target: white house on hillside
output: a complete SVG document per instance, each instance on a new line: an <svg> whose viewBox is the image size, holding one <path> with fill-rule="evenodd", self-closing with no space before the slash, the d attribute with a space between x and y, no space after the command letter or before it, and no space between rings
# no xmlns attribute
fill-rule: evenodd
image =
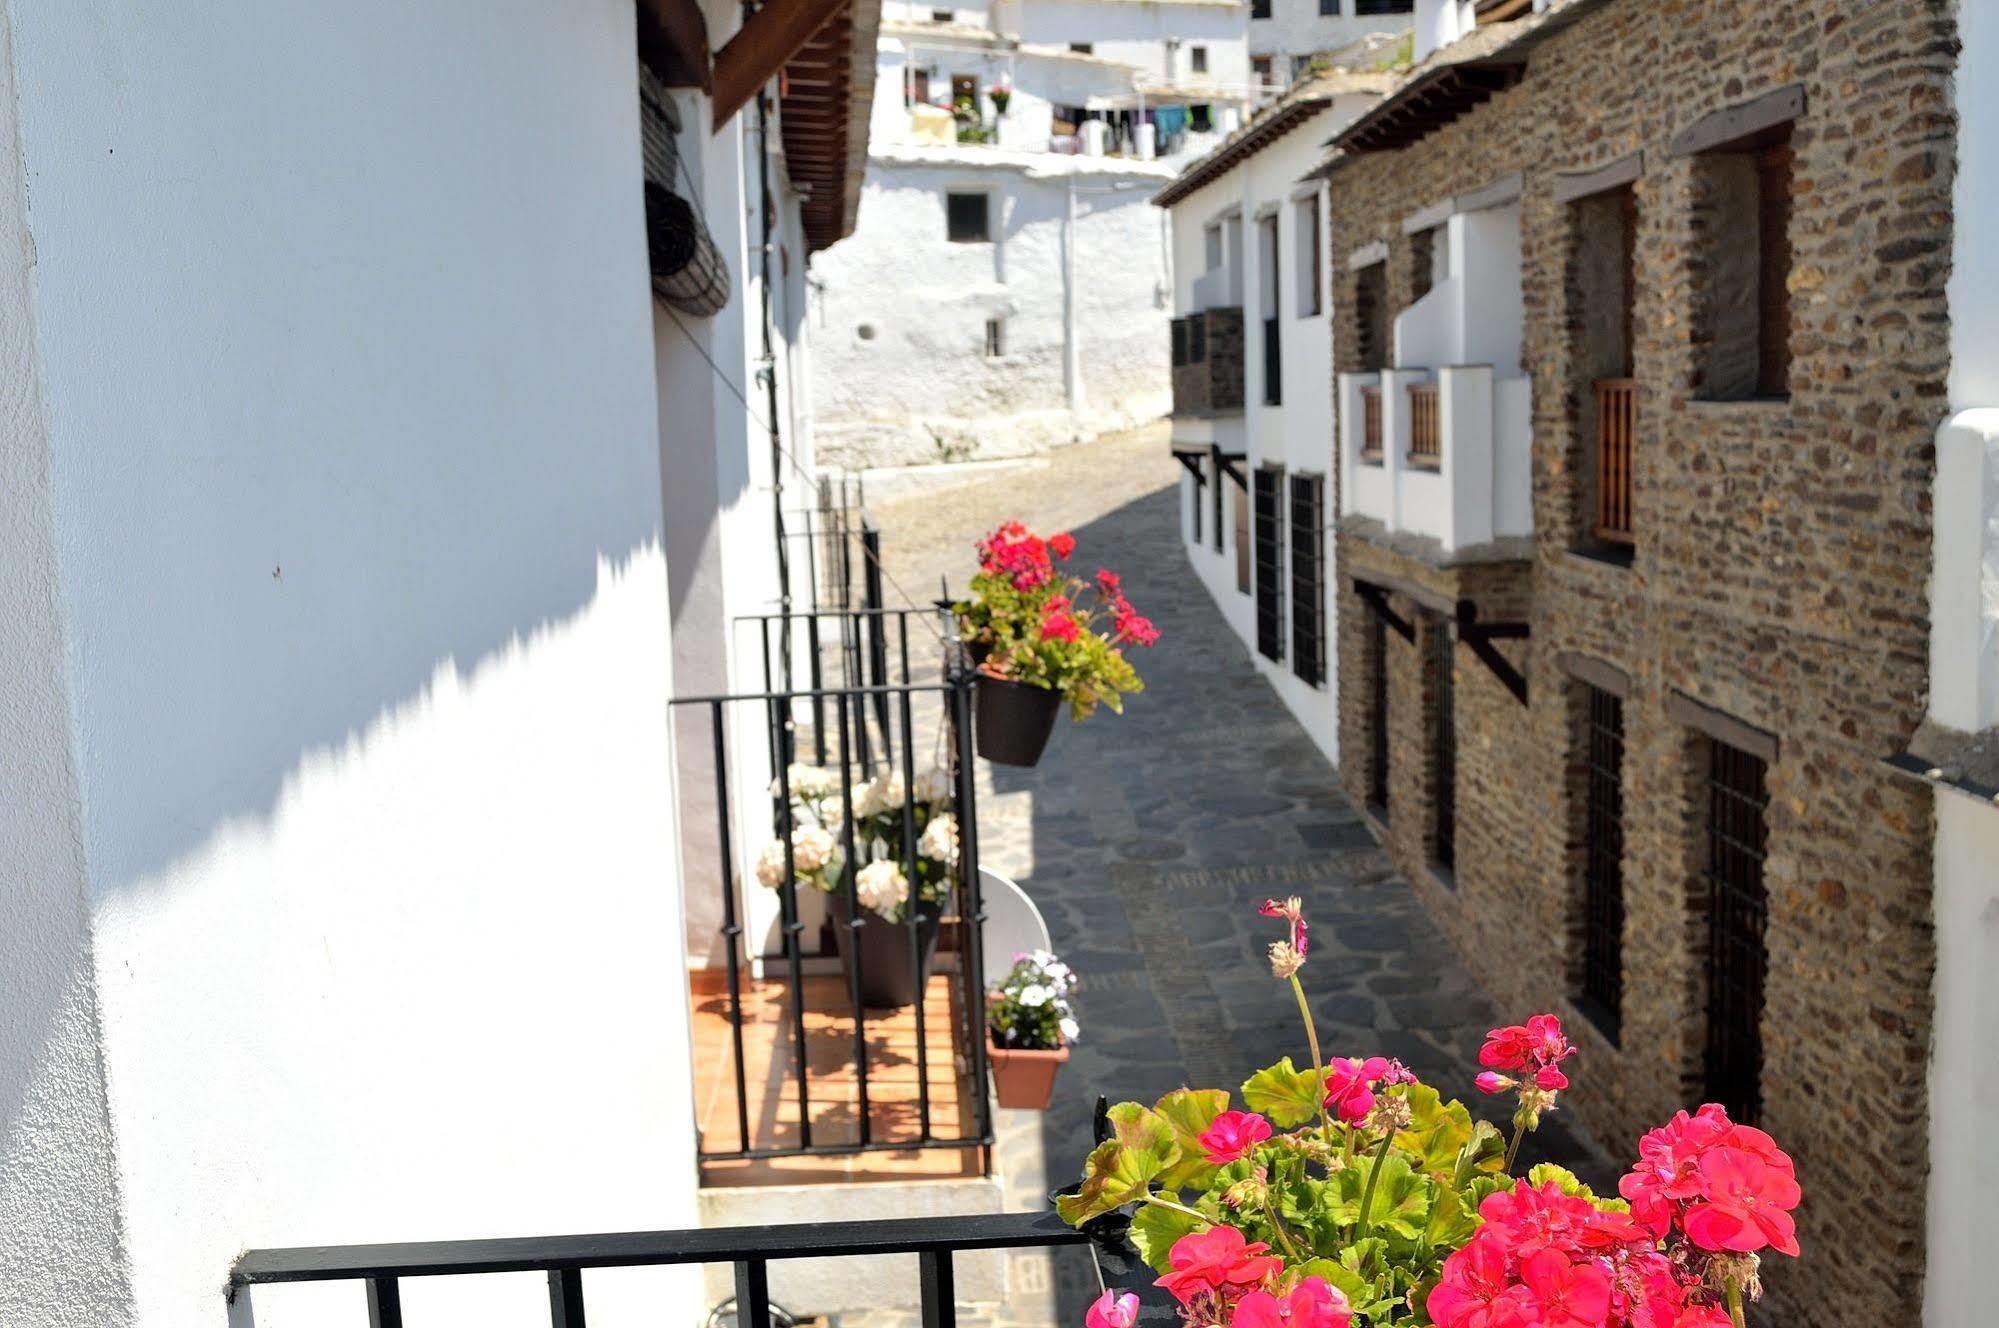
<svg viewBox="0 0 1999 1328"><path fill-rule="evenodd" d="M781 578L782 524L813 486L803 338L807 259L854 225L877 18L870 0L822 5L806 31L723 0L598 0L581 4L269 0L247 26L232 9L105 2L0 5L0 368L9 407L0 460L0 1324L60 1328L251 1323L248 1292L225 1304L233 1263L246 1247L696 1226L701 1216L687 956L725 884L678 835L678 805L713 808L709 750L676 747L668 706L675 694L757 687L735 620L807 594L799 561ZM423 1278L403 1288L412 1323L547 1324L551 1290L539 1279ZM395 1283L255 1287L256 1324L386 1323ZM660 1306L707 1307L693 1269L590 1273L592 1324L660 1323ZM767 733L734 734L745 786L763 787Z"/></svg>
<svg viewBox="0 0 1999 1328"><path fill-rule="evenodd" d="M1305 178L1319 162L1325 140L1372 105L1391 82L1387 75L1332 72L1303 79L1156 195L1170 216L1174 255L1172 448L1182 464L1182 531L1192 566L1268 679L1330 760L1338 760L1332 523L1332 317L1325 183Z"/></svg>
<svg viewBox="0 0 1999 1328"><path fill-rule="evenodd" d="M1249 30L1249 52L1253 79L1272 92L1280 91L1319 68L1328 68L1340 53L1381 46L1383 59L1391 53L1385 40L1408 33L1420 0L1252 0ZM1469 0L1450 0L1450 4L1464 3L1469 9Z"/></svg>
<svg viewBox="0 0 1999 1328"><path fill-rule="evenodd" d="M1166 410L1169 388L1158 353L1168 317L1170 257L1161 219L1145 202L1175 169L1235 126L1251 99L1244 32L1248 7L1234 0L1001 0L988 9L891 6L881 31L871 147L861 224L814 268L817 418L823 455L856 466L998 457L1033 452L1155 417Z"/></svg>

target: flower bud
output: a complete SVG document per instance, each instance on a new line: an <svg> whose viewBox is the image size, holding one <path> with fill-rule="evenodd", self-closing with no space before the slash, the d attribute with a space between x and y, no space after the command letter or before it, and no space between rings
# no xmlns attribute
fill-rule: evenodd
<svg viewBox="0 0 1999 1328"><path fill-rule="evenodd" d="M1474 1081L1476 1088L1482 1093L1493 1095L1512 1089L1515 1085L1515 1080L1494 1071L1485 1071L1477 1075Z"/></svg>

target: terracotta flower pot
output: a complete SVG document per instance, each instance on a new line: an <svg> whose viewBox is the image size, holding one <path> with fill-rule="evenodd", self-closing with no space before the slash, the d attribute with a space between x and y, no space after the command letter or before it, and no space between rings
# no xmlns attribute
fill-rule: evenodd
<svg viewBox="0 0 1999 1328"><path fill-rule="evenodd" d="M979 756L999 764L1026 767L1037 765L1052 732L1061 704L1061 695L1055 691L982 674L977 680L976 711L976 745Z"/></svg>
<svg viewBox="0 0 1999 1328"><path fill-rule="evenodd" d="M1070 1048L1066 1044L1054 1050L1004 1049L993 1042L988 1033L988 1052L998 1105L1005 1108L1044 1110L1051 1104L1056 1079L1061 1067L1069 1058Z"/></svg>

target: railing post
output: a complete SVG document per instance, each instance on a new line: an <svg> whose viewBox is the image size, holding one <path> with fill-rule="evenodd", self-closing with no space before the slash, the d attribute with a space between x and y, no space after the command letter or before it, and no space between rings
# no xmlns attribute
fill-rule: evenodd
<svg viewBox="0 0 1999 1328"><path fill-rule="evenodd" d="M870 1142L872 1125L869 1093L865 1010L863 1002L863 933L866 923L856 883L860 868L852 814L842 817L842 844L845 866L842 885L848 908L849 947L849 982L854 1025L854 1052L857 1087L857 1120L860 1143L864 1146ZM851 706L848 692L836 693L842 802L843 808L852 808L851 761L848 738L849 711L862 709L857 697ZM909 880L907 906L915 911L914 882Z"/></svg>
<svg viewBox="0 0 1999 1328"><path fill-rule="evenodd" d="M981 1138L991 1135L991 1105L987 1081L983 962L983 932L984 914L980 876L976 800L976 769L972 725L973 674L961 667L953 670L949 679L956 742L962 895L960 901L961 919L965 927L964 976L964 1001L967 1017L967 1049L972 1079L970 1093ZM991 1153L988 1147L984 1153L989 1170Z"/></svg>
<svg viewBox="0 0 1999 1328"><path fill-rule="evenodd" d="M792 840L795 822L792 812L788 766L778 766L780 812L777 822L784 846L785 878L779 893L789 980L788 1002L793 1036L801 1147L810 1148L812 1141L801 945L802 922L799 917L795 852ZM771 721L774 725L788 721L789 692L780 700L769 701ZM842 765L843 796L847 793L847 770Z"/></svg>
<svg viewBox="0 0 1999 1328"><path fill-rule="evenodd" d="M924 1251L919 1255L922 1328L955 1328L955 1294L953 1256L949 1249Z"/></svg>
<svg viewBox="0 0 1999 1328"><path fill-rule="evenodd" d="M932 1133L925 1006L927 984L921 960L920 918L915 907L915 884L918 867L914 815L914 769L911 695L906 686L899 693L902 730L902 769L906 793L903 810L903 859L911 893L911 905L907 919L911 969L918 977L915 992L914 1020L917 1051L920 1139L927 1144ZM906 656L906 626L903 648Z"/></svg>
<svg viewBox="0 0 1999 1328"><path fill-rule="evenodd" d="M729 773L725 735L725 701L710 702L717 801L723 913L722 933L729 990L731 1034L740 1149L751 1148L744 1051L740 941L743 931L738 915L729 793Z"/></svg>
<svg viewBox="0 0 1999 1328"><path fill-rule="evenodd" d="M550 1269L547 1275L550 1303L551 1328L586 1328L581 1273L579 1269Z"/></svg>
<svg viewBox="0 0 1999 1328"><path fill-rule="evenodd" d="M767 1263L759 1259L737 1261L734 1266L737 1328L771 1328L771 1321Z"/></svg>
<svg viewBox="0 0 1999 1328"><path fill-rule="evenodd" d="M394 1277L368 1279L366 1285L366 1297L370 1328L402 1328L403 1322L398 1282Z"/></svg>

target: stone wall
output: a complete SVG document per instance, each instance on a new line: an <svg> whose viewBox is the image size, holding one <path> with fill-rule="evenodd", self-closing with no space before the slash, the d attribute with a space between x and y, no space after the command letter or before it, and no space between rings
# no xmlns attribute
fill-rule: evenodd
<svg viewBox="0 0 1999 1328"><path fill-rule="evenodd" d="M1484 983L1510 1011L1559 1010L1583 1046L1571 1106L1616 1156L1631 1153L1635 1134L1701 1097L1705 1018L1698 735L1669 711L1677 693L1777 737L1768 777L1768 924L1762 1121L1797 1157L1807 1198L1799 1214L1804 1261L1770 1269L1769 1296L1779 1321L1826 1327L1908 1321L1921 1297L1931 930L1928 796L1895 781L1878 763L1911 735L1924 711L1933 432L1944 412L1955 42L1949 6L1937 0L1661 0L1610 5L1535 49L1521 83L1406 149L1347 160L1330 181L1340 329L1357 290L1347 253L1386 240L1390 308L1408 307L1415 262L1401 220L1439 201L1521 172L1525 357L1534 385L1535 562L1480 570L1409 557L1351 530L1340 537L1343 782L1359 802L1367 792L1369 611L1351 589L1357 571L1474 601L1489 620L1523 587L1531 640L1502 643L1531 679L1523 707L1464 646L1457 647L1457 869L1448 884L1428 868L1430 654L1390 633L1391 852ZM1792 83L1804 86L1805 110L1795 123L1790 398L1779 401L1699 401L1711 338L1702 306L1715 197L1698 159L1669 154L1672 136L1704 116ZM1628 566L1584 556L1593 397L1570 275L1586 260L1553 176L1595 169L1640 150L1634 367L1641 394L1633 511L1638 543ZM1624 1010L1615 1045L1576 1007L1581 897L1579 686L1556 662L1567 653L1602 661L1631 677L1625 709ZM1336 369L1361 370L1353 336L1340 337Z"/></svg>

